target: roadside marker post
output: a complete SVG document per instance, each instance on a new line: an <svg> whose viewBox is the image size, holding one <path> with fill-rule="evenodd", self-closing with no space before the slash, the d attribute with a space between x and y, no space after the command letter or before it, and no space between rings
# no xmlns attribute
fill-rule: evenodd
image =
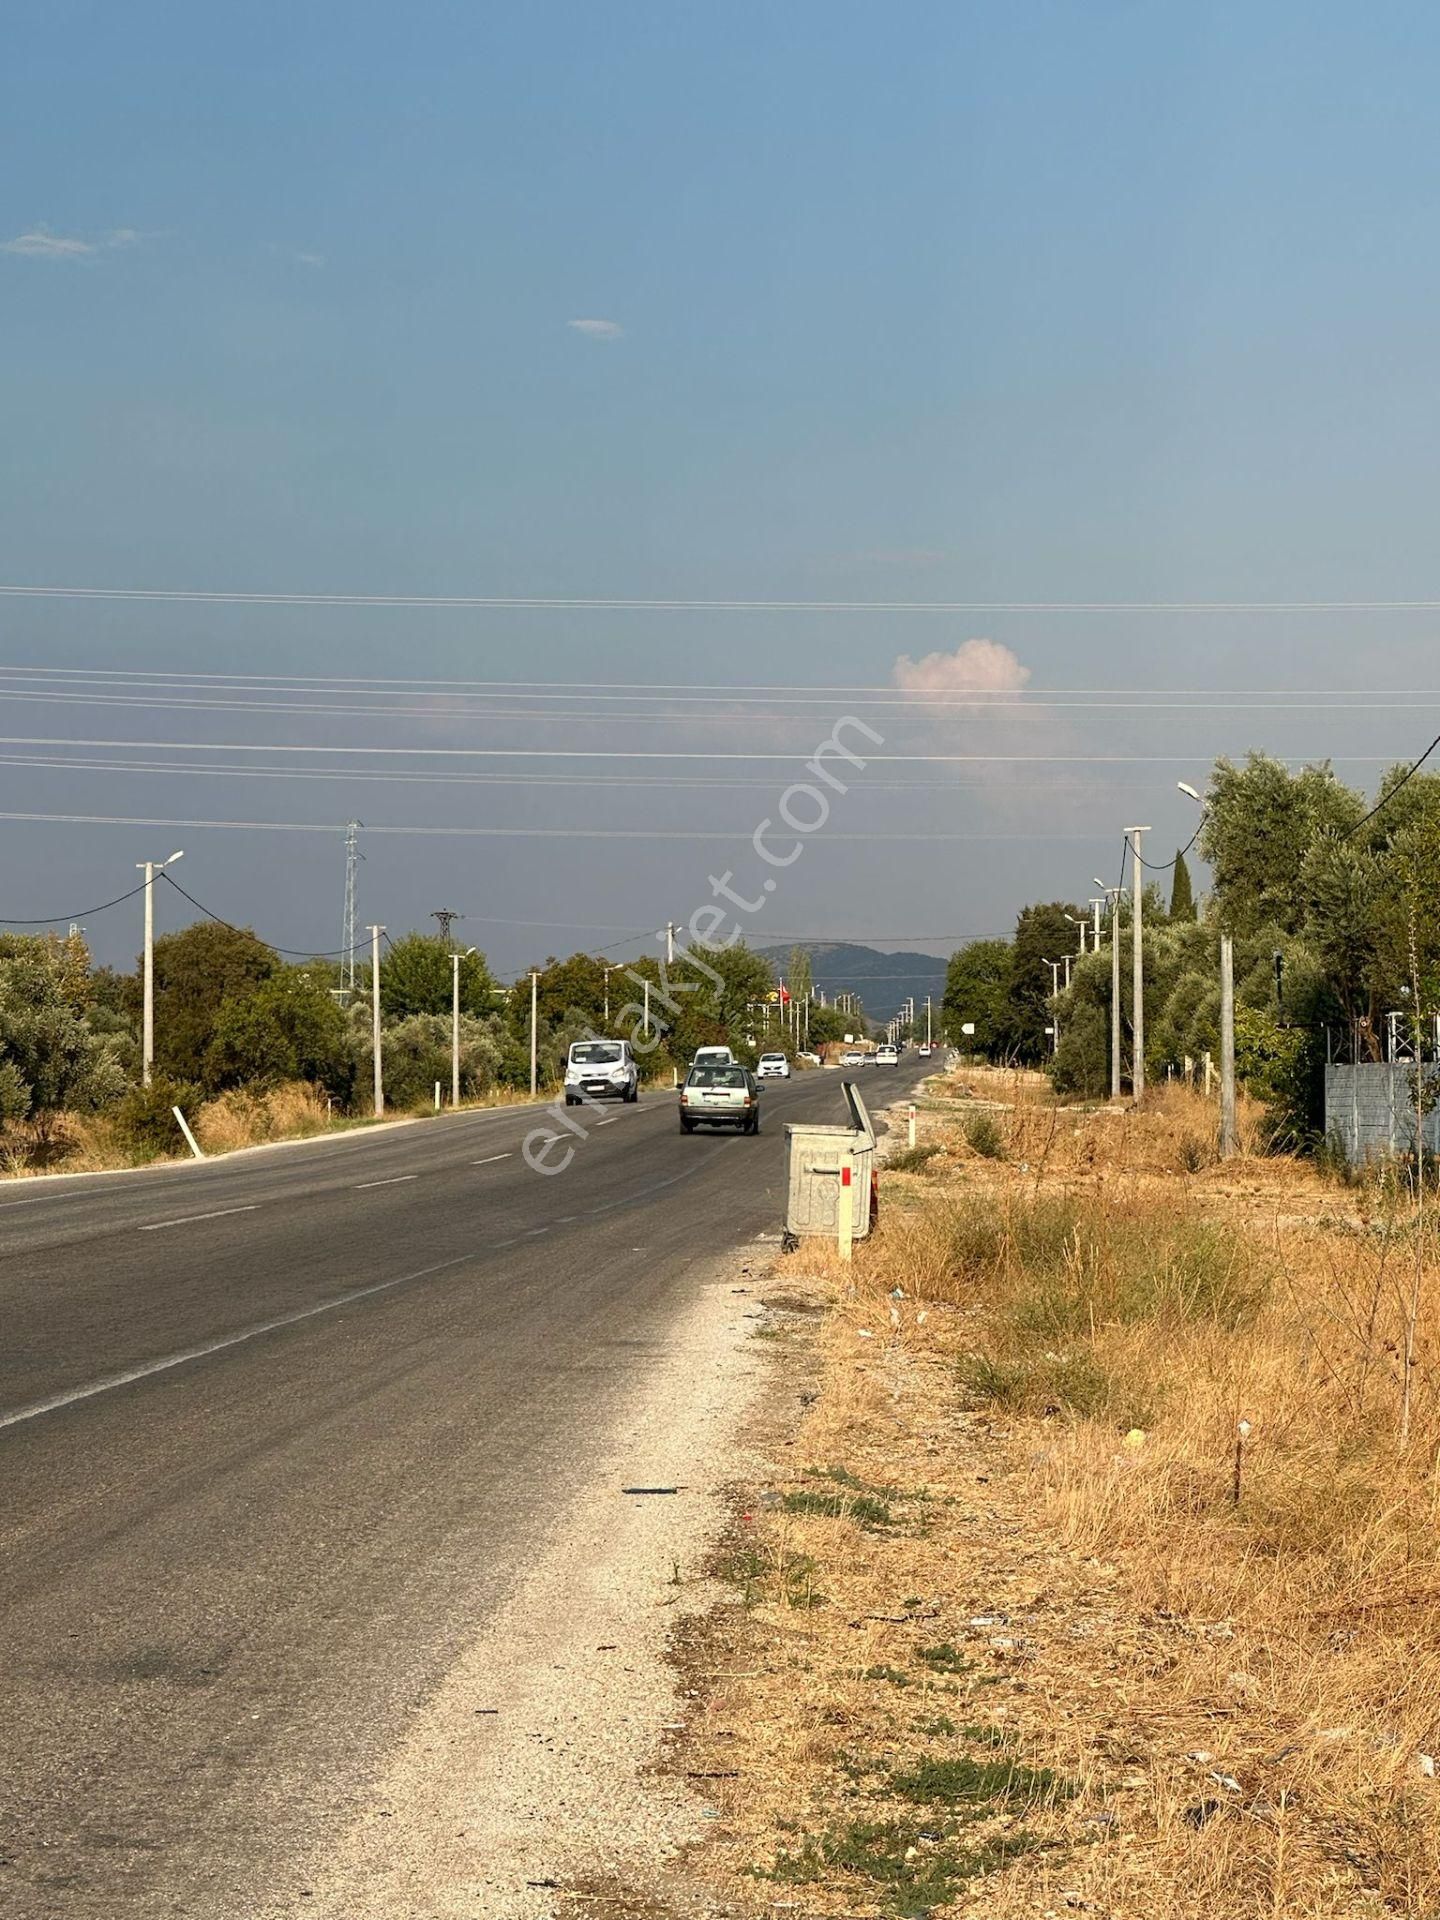
<svg viewBox="0 0 1440 1920"><path fill-rule="evenodd" d="M913 1102L909 1104L908 1115L908 1147L912 1149L916 1146L916 1107Z"/></svg>
<svg viewBox="0 0 1440 1920"><path fill-rule="evenodd" d="M180 1108L175 1105L172 1112L195 1158L202 1160L205 1156L185 1118Z"/></svg>
<svg viewBox="0 0 1440 1920"><path fill-rule="evenodd" d="M852 1257L854 1206L853 1171L853 1156L846 1154L842 1159L840 1170L840 1184L837 1208L838 1249L841 1260L848 1263Z"/></svg>

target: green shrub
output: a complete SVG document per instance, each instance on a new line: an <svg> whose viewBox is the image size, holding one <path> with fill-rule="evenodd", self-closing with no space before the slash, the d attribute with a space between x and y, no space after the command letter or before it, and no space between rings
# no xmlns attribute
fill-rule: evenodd
<svg viewBox="0 0 1440 1920"><path fill-rule="evenodd" d="M910 1173L925 1172L931 1160L941 1153L942 1149L936 1144L925 1144L905 1148L891 1155L886 1162L886 1170Z"/></svg>
<svg viewBox="0 0 1440 1920"><path fill-rule="evenodd" d="M852 1519L865 1528L873 1530L889 1526L893 1521L891 1510L886 1501L869 1494L819 1492L808 1489L786 1493L782 1503L786 1511L816 1516Z"/></svg>
<svg viewBox="0 0 1440 1920"><path fill-rule="evenodd" d="M151 1086L134 1088L122 1099L113 1114L112 1124L118 1144L136 1156L145 1159L172 1154L185 1148L185 1141L172 1111L176 1106L190 1118L204 1098L203 1091L197 1084L160 1077L153 1078Z"/></svg>
<svg viewBox="0 0 1440 1920"><path fill-rule="evenodd" d="M967 1143L974 1152L987 1159L1000 1160L1005 1159L1006 1145L1004 1134L992 1113L982 1110L970 1115L965 1123L964 1132Z"/></svg>

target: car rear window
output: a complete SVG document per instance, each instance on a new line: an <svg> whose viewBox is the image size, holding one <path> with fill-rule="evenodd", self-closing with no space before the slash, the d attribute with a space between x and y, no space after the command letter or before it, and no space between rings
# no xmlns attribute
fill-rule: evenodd
<svg viewBox="0 0 1440 1920"><path fill-rule="evenodd" d="M746 1082L745 1070L740 1067L718 1065L695 1067L689 1077L688 1084L699 1087L743 1087Z"/></svg>

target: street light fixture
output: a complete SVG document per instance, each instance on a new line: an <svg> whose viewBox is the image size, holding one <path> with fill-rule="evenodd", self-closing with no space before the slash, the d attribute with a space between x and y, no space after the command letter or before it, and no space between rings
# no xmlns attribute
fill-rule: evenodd
<svg viewBox="0 0 1440 1920"><path fill-rule="evenodd" d="M154 1042L154 932L153 901L154 876L183 858L183 849L176 851L164 861L135 863L145 876L144 885L143 1011L142 1018L142 1086L150 1087L153 1076Z"/></svg>

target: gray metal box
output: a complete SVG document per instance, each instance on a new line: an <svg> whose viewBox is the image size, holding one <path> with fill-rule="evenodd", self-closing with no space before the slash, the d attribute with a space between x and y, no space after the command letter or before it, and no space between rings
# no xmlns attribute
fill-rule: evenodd
<svg viewBox="0 0 1440 1920"><path fill-rule="evenodd" d="M787 1237L837 1236L841 1166L848 1161L852 1168L853 1238L863 1238L870 1230L875 1138L867 1110L853 1081L841 1082L851 1117L850 1123L786 1123L785 1128L786 1209L784 1226Z"/></svg>

